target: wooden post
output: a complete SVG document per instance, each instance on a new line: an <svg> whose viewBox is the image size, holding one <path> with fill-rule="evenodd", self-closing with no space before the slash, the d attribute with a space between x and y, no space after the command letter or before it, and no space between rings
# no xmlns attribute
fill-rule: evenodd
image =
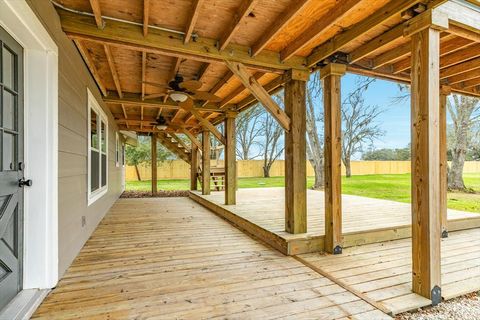
<svg viewBox="0 0 480 320"><path fill-rule="evenodd" d="M309 74L295 70L291 70L286 73L285 91L284 89L285 112L290 119L290 130L285 132L285 231L294 234L307 232L307 202L306 179L306 83Z"/></svg>
<svg viewBox="0 0 480 320"><path fill-rule="evenodd" d="M225 148L225 203L227 205L232 205L236 204L236 171L236 127L235 120L237 113L231 111L227 111L224 125L225 131L225 139L226 143Z"/></svg>
<svg viewBox="0 0 480 320"><path fill-rule="evenodd" d="M197 190L198 186L198 147L192 141L191 146L191 166L190 170L191 174L190 180L191 179L190 189L193 190Z"/></svg>
<svg viewBox="0 0 480 320"><path fill-rule="evenodd" d="M440 151L440 203L441 225L441 234L442 238L448 238L447 213L447 195L448 185L447 176L448 172L447 151L447 97L451 92L451 88L448 86L441 86L440 91L439 125L440 129L440 143L439 147Z"/></svg>
<svg viewBox="0 0 480 320"><path fill-rule="evenodd" d="M325 251L329 253L338 254L342 253L342 216L341 193L341 77L346 71L346 66L341 64L329 64L321 69L320 73L323 80L324 106L324 154L325 186L324 190L325 198Z"/></svg>
<svg viewBox="0 0 480 320"><path fill-rule="evenodd" d="M432 300L432 304L436 305L441 301L440 238L441 234L440 195L440 157L439 102L440 94L439 71L440 31L432 28L425 28L412 35L411 78L412 157L412 238L413 292Z"/></svg>
<svg viewBox="0 0 480 320"><path fill-rule="evenodd" d="M152 194L156 194L157 192L157 135L156 133L152 133L151 138L151 184Z"/></svg>
<svg viewBox="0 0 480 320"><path fill-rule="evenodd" d="M210 137L210 132L208 129L204 128L202 132L202 188L202 195L209 195L210 193Z"/></svg>

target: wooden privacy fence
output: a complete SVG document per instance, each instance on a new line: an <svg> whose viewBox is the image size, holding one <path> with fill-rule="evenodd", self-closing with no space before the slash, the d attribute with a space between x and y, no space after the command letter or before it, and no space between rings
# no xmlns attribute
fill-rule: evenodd
<svg viewBox="0 0 480 320"><path fill-rule="evenodd" d="M410 161L352 161L352 175L378 174L399 174L410 173ZM160 163L157 169L157 179L185 179L190 178L190 166L182 160L171 160ZM238 177L263 177L263 160L239 160L237 163ZM284 160L277 160L272 166L270 173L271 177L280 176L284 176ZM466 173L480 173L480 161L466 161L464 171ZM139 165L139 170L142 180L151 180L151 174L150 165ZM126 171L126 181L137 181L137 175L133 166L127 166ZM307 176L314 176L314 172L310 163L307 163ZM223 166L223 161L218 161L212 160L212 166ZM342 164L342 174L345 175L345 169Z"/></svg>

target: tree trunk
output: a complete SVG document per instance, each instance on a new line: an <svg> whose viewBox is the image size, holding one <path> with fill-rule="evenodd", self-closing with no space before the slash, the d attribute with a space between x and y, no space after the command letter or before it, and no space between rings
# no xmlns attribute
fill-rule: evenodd
<svg viewBox="0 0 480 320"><path fill-rule="evenodd" d="M466 148L456 146L452 153L452 163L450 168L448 172L448 188L454 190L465 190L466 188L463 179L463 171L466 154Z"/></svg>
<svg viewBox="0 0 480 320"><path fill-rule="evenodd" d="M323 189L324 185L324 168L322 163L322 165L318 165L313 159L311 159L309 160L313 168L315 175L314 186L313 184L312 189L317 190Z"/></svg>
<svg viewBox="0 0 480 320"><path fill-rule="evenodd" d="M345 164L346 172L346 177L349 178L351 177L351 163L350 158L351 157L347 156L343 159L344 166Z"/></svg>
<svg viewBox="0 0 480 320"><path fill-rule="evenodd" d="M270 172L271 164L267 164L263 166L263 174L265 178L269 178L270 176Z"/></svg>
<svg viewBox="0 0 480 320"><path fill-rule="evenodd" d="M138 165L134 165L136 172L137 177L137 181L142 181L140 173L138 167Z"/></svg>

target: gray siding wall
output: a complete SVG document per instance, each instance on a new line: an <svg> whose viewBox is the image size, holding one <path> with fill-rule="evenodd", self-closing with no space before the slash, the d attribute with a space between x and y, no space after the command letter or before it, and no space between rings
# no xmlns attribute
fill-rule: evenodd
<svg viewBox="0 0 480 320"><path fill-rule="evenodd" d="M62 32L60 22L56 12L50 1L46 0L27 0L30 6L44 25L58 46L59 56L59 73L58 77L59 87L59 115L58 141L59 147L59 179L58 183L59 195L58 211L59 217L59 276L63 275L106 213L121 194L122 182L121 166L115 167L115 132L117 128L113 118L107 108L103 103L100 93L82 58L71 40ZM108 193L88 207L87 194L87 118L87 87L92 92L101 106L109 117L108 148L109 163L108 168ZM82 227L82 216L86 216L86 225Z"/></svg>

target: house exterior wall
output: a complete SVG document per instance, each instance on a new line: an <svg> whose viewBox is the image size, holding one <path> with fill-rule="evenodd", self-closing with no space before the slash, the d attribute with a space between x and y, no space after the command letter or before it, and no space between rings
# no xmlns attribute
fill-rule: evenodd
<svg viewBox="0 0 480 320"><path fill-rule="evenodd" d="M106 213L120 195L122 191L122 167L115 167L115 134L117 127L111 114L103 102L99 91L83 60L72 41L62 32L60 22L54 7L49 0L27 0L27 2L48 31L58 47L59 57L59 68L58 81L59 87L58 110L58 120L59 124L58 133L58 190L59 266L59 278L64 273ZM108 193L88 207L87 177L88 125L87 121L88 117L87 88L91 91L108 117ZM86 224L82 227L82 219L85 215Z"/></svg>

